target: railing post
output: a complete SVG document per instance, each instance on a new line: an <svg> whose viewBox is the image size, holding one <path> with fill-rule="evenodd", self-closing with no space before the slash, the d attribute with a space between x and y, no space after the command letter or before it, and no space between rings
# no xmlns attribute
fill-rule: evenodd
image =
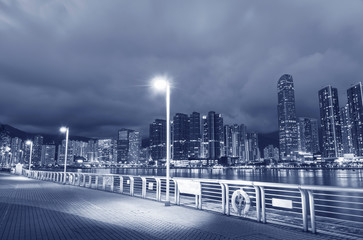
<svg viewBox="0 0 363 240"><path fill-rule="evenodd" d="M176 205L180 205L180 191L179 189L177 180L173 180L175 181L175 190L176 194L175 201Z"/></svg>
<svg viewBox="0 0 363 240"><path fill-rule="evenodd" d="M256 216L257 214L256 218L257 222L261 222L261 197L260 190L258 186L253 186L255 190L256 198Z"/></svg>
<svg viewBox="0 0 363 240"><path fill-rule="evenodd" d="M75 185L79 186L80 184L80 174L78 173L74 174L76 175L76 179L74 185Z"/></svg>
<svg viewBox="0 0 363 240"><path fill-rule="evenodd" d="M123 193L123 188L124 190L123 185L123 177L122 176L118 177L120 178L120 193Z"/></svg>
<svg viewBox="0 0 363 240"><path fill-rule="evenodd" d="M113 192L114 190L114 177L112 174L111 179L110 191Z"/></svg>
<svg viewBox="0 0 363 240"><path fill-rule="evenodd" d="M262 216L261 217L263 218L261 219L263 223L266 223L266 210L265 195L265 191L264 187L260 186L259 189L260 187L261 199L261 204L262 214L261 212Z"/></svg>
<svg viewBox="0 0 363 240"><path fill-rule="evenodd" d="M76 174L74 173L72 173L72 185L75 185L76 178Z"/></svg>
<svg viewBox="0 0 363 240"><path fill-rule="evenodd" d="M219 183L221 187L222 193L221 192L222 204L222 210L223 214L226 214L226 196L225 196L226 194L225 187L223 183Z"/></svg>
<svg viewBox="0 0 363 240"><path fill-rule="evenodd" d="M82 182L81 186L85 187L86 183L86 175L84 174L82 174Z"/></svg>
<svg viewBox="0 0 363 240"><path fill-rule="evenodd" d="M316 229L315 212L315 204L314 195L312 190L308 190L308 192L307 190L309 198L310 212L311 228L312 233L316 233Z"/></svg>
<svg viewBox="0 0 363 240"><path fill-rule="evenodd" d="M89 175L89 188L92 188L92 175Z"/></svg>
<svg viewBox="0 0 363 240"><path fill-rule="evenodd" d="M161 201L161 180L159 178L155 178L157 184L156 189L156 199L157 201Z"/></svg>
<svg viewBox="0 0 363 240"><path fill-rule="evenodd" d="M178 199L177 201L178 197L178 193L179 191L177 181L173 179L174 183L174 194L175 204L178 204Z"/></svg>
<svg viewBox="0 0 363 240"><path fill-rule="evenodd" d="M299 189L301 196L302 212L303 227L303 231L308 231L308 221L307 208L307 204L306 191L302 189L299 188Z"/></svg>
<svg viewBox="0 0 363 240"><path fill-rule="evenodd" d="M134 196L134 178L131 176L129 176L130 182L130 195L133 196Z"/></svg>
<svg viewBox="0 0 363 240"><path fill-rule="evenodd" d="M102 179L102 189L105 190L106 190L106 176L103 176Z"/></svg>
<svg viewBox="0 0 363 240"><path fill-rule="evenodd" d="M142 198L146 198L146 186L147 188L146 184L147 182L145 177L141 177L142 183Z"/></svg>
<svg viewBox="0 0 363 240"><path fill-rule="evenodd" d="M226 215L230 215L230 207L229 192L229 188L228 184L225 184L226 196L225 194L226 198Z"/></svg>
<svg viewBox="0 0 363 240"><path fill-rule="evenodd" d="M97 174L95 177L95 186L97 190L98 188L98 183L99 177Z"/></svg>
<svg viewBox="0 0 363 240"><path fill-rule="evenodd" d="M201 211L202 209L202 189L201 182L199 182L200 186L200 194L198 198L198 203L199 207L198 207Z"/></svg>

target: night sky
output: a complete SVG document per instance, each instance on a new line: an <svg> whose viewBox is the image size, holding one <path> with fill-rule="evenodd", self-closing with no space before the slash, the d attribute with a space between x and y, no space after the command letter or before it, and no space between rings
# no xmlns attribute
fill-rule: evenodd
<svg viewBox="0 0 363 240"><path fill-rule="evenodd" d="M223 114L225 124L245 123L251 131L266 132L277 130L277 81L282 74L289 73L294 77L297 115L317 118L319 113L317 91L328 84L338 88L341 106L346 103L346 90L350 85L363 80L363 1L357 0L255 1L219 1L170 1L52 0L2 0L0 4L0 122L31 132L57 133L60 125L70 126L70 134L92 137L115 137L118 129L124 127L141 130L144 136L148 136L148 125L156 118L165 118L164 96L153 92L149 85L150 79L157 74L167 74L173 78L173 87L171 95L172 114L179 112L190 114L193 110L204 114L212 110Z"/></svg>

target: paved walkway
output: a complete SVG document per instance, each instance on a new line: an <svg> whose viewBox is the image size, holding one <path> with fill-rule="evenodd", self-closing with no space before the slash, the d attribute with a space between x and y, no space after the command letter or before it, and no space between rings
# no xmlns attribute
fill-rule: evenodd
<svg viewBox="0 0 363 240"><path fill-rule="evenodd" d="M120 194L48 182L0 173L0 240L15 239L86 239L199 239L289 239L333 239L332 237L320 234L305 233L299 230L267 224L263 224L239 218L226 216L221 214L184 207L175 206L165 207L163 203Z"/></svg>

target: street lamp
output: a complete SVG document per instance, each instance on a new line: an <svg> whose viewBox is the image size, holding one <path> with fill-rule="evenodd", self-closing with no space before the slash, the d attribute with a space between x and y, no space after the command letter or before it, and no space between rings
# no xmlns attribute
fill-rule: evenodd
<svg viewBox="0 0 363 240"><path fill-rule="evenodd" d="M65 154L64 169L64 182L66 179L66 172L67 156L68 144L69 132L69 128L67 127L61 127L60 130L61 133L65 133L66 135L66 139Z"/></svg>
<svg viewBox="0 0 363 240"><path fill-rule="evenodd" d="M170 186L169 179L170 181L170 82L169 78L166 76L157 76L152 79L152 84L155 89L159 91L165 91L166 95L166 128L167 132L166 147L166 199L165 206L170 206L170 200L169 196Z"/></svg>
<svg viewBox="0 0 363 240"><path fill-rule="evenodd" d="M30 145L30 151L29 166L29 170L30 172L31 168L32 154L33 142L29 140L27 140L26 143L26 145Z"/></svg>

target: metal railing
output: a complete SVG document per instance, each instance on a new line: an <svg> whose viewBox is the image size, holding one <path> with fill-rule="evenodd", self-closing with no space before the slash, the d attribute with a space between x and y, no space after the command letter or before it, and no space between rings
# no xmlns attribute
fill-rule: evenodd
<svg viewBox="0 0 363 240"><path fill-rule="evenodd" d="M363 236L363 189L308 185L285 184L277 183L230 180L177 178L170 178L170 202L177 205L195 206L196 208L220 212L226 215L233 215L256 220L262 223L271 222L301 228L305 231L315 232L319 231L351 238L359 238ZM166 181L165 177L83 173L38 171L23 170L23 175L37 179L120 193L164 202L166 193Z"/></svg>

